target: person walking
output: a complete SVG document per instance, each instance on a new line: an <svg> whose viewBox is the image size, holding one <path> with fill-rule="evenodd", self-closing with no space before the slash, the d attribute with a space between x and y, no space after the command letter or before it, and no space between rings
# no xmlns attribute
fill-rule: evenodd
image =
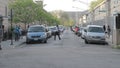
<svg viewBox="0 0 120 68"><path fill-rule="evenodd" d="M110 38L110 36L111 30L109 25L108 24L107 29L108 38Z"/></svg>
<svg viewBox="0 0 120 68"><path fill-rule="evenodd" d="M54 35L54 40L56 40L56 36L58 36L59 40L61 40L60 34L60 30L58 25L56 25L56 31Z"/></svg>
<svg viewBox="0 0 120 68"><path fill-rule="evenodd" d="M106 27L107 26L103 25L104 32L106 32Z"/></svg>
<svg viewBox="0 0 120 68"><path fill-rule="evenodd" d="M22 37L23 34L22 32L23 32L22 28L19 26L19 39L23 39L23 35Z"/></svg>
<svg viewBox="0 0 120 68"><path fill-rule="evenodd" d="M15 39L15 41L18 41L19 39L20 32L19 31L19 27L16 25L14 29Z"/></svg>

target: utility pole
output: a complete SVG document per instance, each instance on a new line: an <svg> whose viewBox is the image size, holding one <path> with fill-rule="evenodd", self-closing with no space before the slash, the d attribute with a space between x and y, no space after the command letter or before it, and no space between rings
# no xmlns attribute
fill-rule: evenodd
<svg viewBox="0 0 120 68"><path fill-rule="evenodd" d="M0 15L0 50L2 50L1 43L3 36L3 28L2 27L3 17L4 16Z"/></svg>

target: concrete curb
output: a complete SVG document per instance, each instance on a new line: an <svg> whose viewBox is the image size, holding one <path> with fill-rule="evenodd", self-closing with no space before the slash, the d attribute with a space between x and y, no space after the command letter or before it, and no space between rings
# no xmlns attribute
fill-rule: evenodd
<svg viewBox="0 0 120 68"><path fill-rule="evenodd" d="M17 47L18 47L23 44L25 43L26 38L24 37L25 38L18 40L20 41L14 41L13 39L13 45L9 45L11 44L11 40L2 41L1 43L2 47L2 49L11 49Z"/></svg>

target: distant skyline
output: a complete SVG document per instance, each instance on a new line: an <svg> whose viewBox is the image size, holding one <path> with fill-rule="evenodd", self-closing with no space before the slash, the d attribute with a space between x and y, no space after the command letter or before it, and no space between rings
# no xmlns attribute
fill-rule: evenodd
<svg viewBox="0 0 120 68"><path fill-rule="evenodd" d="M95 0L80 0L81 1L85 3L88 3L88 5L84 4L79 2L79 0L75 0L74 1L72 0L43 0L43 3L47 5L44 7L45 10L50 11L58 10L69 11L83 11L88 9L89 7L90 2Z"/></svg>

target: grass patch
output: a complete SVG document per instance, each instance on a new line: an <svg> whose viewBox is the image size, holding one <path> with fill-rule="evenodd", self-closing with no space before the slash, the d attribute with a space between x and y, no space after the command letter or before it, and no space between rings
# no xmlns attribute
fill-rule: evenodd
<svg viewBox="0 0 120 68"><path fill-rule="evenodd" d="M120 49L120 45L115 45L117 46L114 46L111 48Z"/></svg>

